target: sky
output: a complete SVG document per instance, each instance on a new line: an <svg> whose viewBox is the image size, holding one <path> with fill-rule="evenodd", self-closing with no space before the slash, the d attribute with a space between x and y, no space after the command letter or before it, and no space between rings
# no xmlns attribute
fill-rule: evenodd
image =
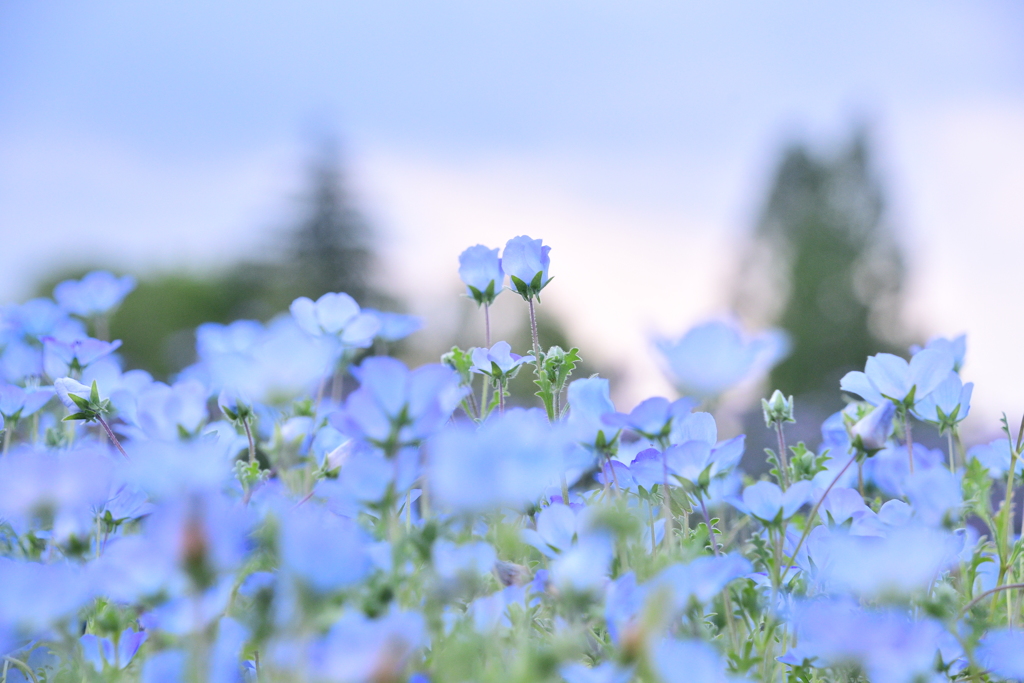
<svg viewBox="0 0 1024 683"><path fill-rule="evenodd" d="M735 2L344 2L292 1L55 2L0 2L0 301L16 301L57 266L96 263L127 270L209 268L274 248L275 231L292 215L314 141L327 134L342 140L348 179L360 207L380 232L381 282L442 331L457 293L457 254L473 243L499 246L515 234L529 234L551 244L554 282L544 298L596 359L621 367L620 409L650 394L668 392L649 345L651 334L680 334L695 322L724 313L740 249L756 218L780 152L790 141L806 141L825 153L842 145L855 124L868 124L893 223L909 259L907 317L920 335L970 333L966 377L977 382L974 423L985 432L1001 411L1024 412L1020 266L1024 234L1024 6L1017 2L918 0Z"/></svg>

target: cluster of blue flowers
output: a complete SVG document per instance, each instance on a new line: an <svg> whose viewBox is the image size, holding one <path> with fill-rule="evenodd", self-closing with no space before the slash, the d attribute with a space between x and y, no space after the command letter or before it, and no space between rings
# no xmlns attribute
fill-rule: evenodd
<svg viewBox="0 0 1024 683"><path fill-rule="evenodd" d="M458 259L467 294L485 310L487 346L447 353L440 363L414 368L374 351L419 329L413 317L365 309L343 292L298 299L274 321L202 325L196 332L198 360L168 385L120 364L117 341L105 340L106 321L135 283L100 271L57 286L53 297L4 307L0 321L0 483L0 681L235 681L672 683L738 681L980 681L1024 678L1024 554L1012 500L1024 468L1024 432L1004 422L1005 438L964 450L958 428L968 413L973 385L961 381L965 339L937 339L904 358L881 353L841 380L848 407L823 422L821 446L787 445L785 428L794 418L793 399L777 392L762 402L765 424L778 440L761 481L739 471L745 437L722 439L710 411L724 392L760 377L787 353L785 338L775 330L752 337L731 321L712 321L655 345L682 399L649 398L627 412L615 410L605 378L573 378L579 349L540 348L534 306L551 280L549 246L522 235L500 250L476 245ZM490 342L489 307L506 288L524 298L533 324L532 347L517 355L506 341ZM508 380L523 370L535 374L537 407L507 407ZM944 452L914 442L914 429L932 429L946 440Z"/></svg>

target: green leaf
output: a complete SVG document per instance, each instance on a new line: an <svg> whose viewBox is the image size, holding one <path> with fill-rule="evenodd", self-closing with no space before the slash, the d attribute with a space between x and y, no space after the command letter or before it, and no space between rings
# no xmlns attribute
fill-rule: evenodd
<svg viewBox="0 0 1024 683"><path fill-rule="evenodd" d="M72 421L83 420L88 421L93 419L94 415L90 413L82 412L78 412L71 415L64 417L62 421Z"/></svg>
<svg viewBox="0 0 1024 683"><path fill-rule="evenodd" d="M526 299L529 293L529 289L526 283L521 279L514 275L510 275L510 280L513 284L515 288L515 291L521 295Z"/></svg>
<svg viewBox="0 0 1024 683"><path fill-rule="evenodd" d="M531 290L535 292L539 292L542 286L543 271L538 271L533 278L530 286Z"/></svg>
<svg viewBox="0 0 1024 683"><path fill-rule="evenodd" d="M84 410L90 408L90 402L84 398L73 393L69 393L68 396L75 404L75 405Z"/></svg>
<svg viewBox="0 0 1024 683"><path fill-rule="evenodd" d="M100 399L97 382L98 381L94 380L91 385L90 395L90 399L91 403L95 404L99 404Z"/></svg>

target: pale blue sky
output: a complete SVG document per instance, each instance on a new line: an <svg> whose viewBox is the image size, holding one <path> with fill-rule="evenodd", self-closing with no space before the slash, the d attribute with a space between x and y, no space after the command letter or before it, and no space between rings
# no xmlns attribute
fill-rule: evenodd
<svg viewBox="0 0 1024 683"><path fill-rule="evenodd" d="M972 331L979 354L997 359L1010 350L996 323L1018 284L997 274L1015 266L1008 254L1024 252L1024 3L948 1L624 2L119 2L0 2L0 299L22 296L32 278L56 264L95 259L130 268L210 265L270 247L270 231L290 209L311 135L328 130L341 136L360 203L382 231L390 285L426 315L444 319L429 303L454 280L454 258L463 245L529 232L552 241L561 291L549 297L584 336L604 338L597 351L615 357L642 344L651 328L674 332L720 309L737 242L757 209L767 176L784 140L800 136L826 147L839 141L856 119L871 121L900 236L912 251L910 317L926 332ZM651 365L639 363L627 380L629 398L659 386ZM593 301L594 273L624 282L622 296ZM603 335L609 310L634 332ZM981 359L976 371L995 382L1004 371ZM1013 393L1007 385L992 388L991 407Z"/></svg>

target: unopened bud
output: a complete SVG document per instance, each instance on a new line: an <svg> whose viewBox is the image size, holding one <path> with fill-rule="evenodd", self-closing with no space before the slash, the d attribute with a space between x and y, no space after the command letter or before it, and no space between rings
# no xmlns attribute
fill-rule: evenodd
<svg viewBox="0 0 1024 683"><path fill-rule="evenodd" d="M774 424L784 422L795 422L794 413L794 399L791 395L788 399L779 390L775 390L768 400L762 399L762 405L765 422L767 427L771 428Z"/></svg>
<svg viewBox="0 0 1024 683"><path fill-rule="evenodd" d="M871 455L884 447L892 431L895 412L895 407L890 401L885 401L855 423L850 428L850 436L853 444Z"/></svg>

